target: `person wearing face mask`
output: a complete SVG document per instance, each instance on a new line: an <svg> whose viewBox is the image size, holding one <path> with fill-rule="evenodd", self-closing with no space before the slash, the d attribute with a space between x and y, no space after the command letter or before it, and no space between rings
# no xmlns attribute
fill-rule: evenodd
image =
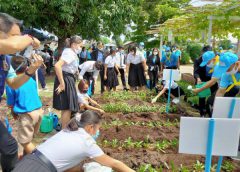
<svg viewBox="0 0 240 172"><path fill-rule="evenodd" d="M239 95L240 79L240 62L236 54L234 54L230 52L226 52L223 56L220 57L220 59L225 65L226 66L222 67L224 71L226 71L227 72L223 74L221 78L220 87L217 92L216 95L216 97L235 97L238 93ZM237 157L233 157L232 159L240 161L240 145L239 143L238 153L238 155ZM239 142L240 144L240 139Z"/></svg>
<svg viewBox="0 0 240 172"><path fill-rule="evenodd" d="M90 98L88 94L87 94L89 86L88 82L85 80L81 80L78 85L78 101L80 109L80 111L91 110L98 112L102 114L105 112L101 109L100 109L101 107L97 102Z"/></svg>
<svg viewBox="0 0 240 172"><path fill-rule="evenodd" d="M118 48L118 52L116 54L116 63L118 67L119 71L121 75L121 79L123 87L123 90L127 91L128 90L126 85L125 72L126 67L125 60L126 62L125 57L124 51L122 46L119 46Z"/></svg>
<svg viewBox="0 0 240 172"><path fill-rule="evenodd" d="M146 62L148 66L148 73L150 81L150 89L153 89L156 85L158 81L158 74L161 69L161 65L160 61L159 52L157 48L154 48L152 52L152 56L151 54L147 59L147 62Z"/></svg>
<svg viewBox="0 0 240 172"><path fill-rule="evenodd" d="M143 54L137 54L136 51L136 46L135 48L134 46L129 48L129 52L130 52L127 57L127 62L126 71L128 74L128 83L130 87L131 91L133 91L137 88L139 88L141 91L146 85L146 79L148 67L147 67L145 58L141 55Z"/></svg>
<svg viewBox="0 0 240 172"><path fill-rule="evenodd" d="M139 45L137 52L137 53L142 55L146 60L147 56L146 54L147 54L145 50L144 51L144 46L145 46L144 42L140 42Z"/></svg>
<svg viewBox="0 0 240 172"><path fill-rule="evenodd" d="M81 51L82 43L82 38L76 35L68 39L69 43L68 47L70 48L65 48L59 60L55 65L56 76L54 84L53 104L53 108L54 108L61 111L61 117L62 127L65 128L67 123L69 122L71 115L74 112L78 112L79 108L77 98L77 91L75 85L76 78L75 75L78 74L78 67L79 65L77 53L78 55Z"/></svg>
<svg viewBox="0 0 240 172"><path fill-rule="evenodd" d="M172 52L171 51L170 47L166 47L165 52L165 54L164 52L161 60L162 66L162 70L165 69L179 69L179 56L177 56Z"/></svg>
<svg viewBox="0 0 240 172"><path fill-rule="evenodd" d="M93 52L91 54L91 60L95 61L99 61L103 63L101 64L104 64L105 60L103 49L103 44L102 42L98 42L97 44L97 48L93 50ZM101 87L101 95L105 90L105 86L104 73L104 69L100 71Z"/></svg>
<svg viewBox="0 0 240 172"><path fill-rule="evenodd" d="M104 74L104 78L106 82L106 86L108 91L110 91L112 88L114 92L115 90L116 92L116 86L120 85L119 84L117 74L120 73L116 63L116 51L112 49L110 51L110 55L105 59L104 72L105 72Z"/></svg>
<svg viewBox="0 0 240 172"><path fill-rule="evenodd" d="M96 144L96 140L100 134L99 130L101 126L101 117L95 112L87 110L81 114L78 114L70 121L65 129L53 136L43 143L39 145L35 151L31 154L24 157L17 165L13 172L61 172L66 171L71 172L77 172L82 170L80 163L88 158L93 160L102 165L107 166L111 168L115 171L124 172L135 172L133 170L120 161L116 160L105 154L100 147Z"/></svg>

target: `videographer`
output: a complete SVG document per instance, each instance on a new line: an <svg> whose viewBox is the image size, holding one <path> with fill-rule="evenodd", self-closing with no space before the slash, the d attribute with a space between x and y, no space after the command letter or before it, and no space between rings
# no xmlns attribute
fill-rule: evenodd
<svg viewBox="0 0 240 172"><path fill-rule="evenodd" d="M4 90L5 80L9 86L14 89L17 89L27 81L43 63L41 56L37 55L33 55L33 61L29 67L25 72L25 73L20 75L16 77L16 74L11 66L6 60L4 55L17 52L23 50L31 44L35 49L39 47L40 43L37 39L32 37L28 35L20 36L20 27L21 23L20 21L5 13L0 13L0 98L2 95ZM10 172L14 167L18 157L18 149L16 140L9 134L4 124L0 120L0 142L1 164L3 172Z"/></svg>

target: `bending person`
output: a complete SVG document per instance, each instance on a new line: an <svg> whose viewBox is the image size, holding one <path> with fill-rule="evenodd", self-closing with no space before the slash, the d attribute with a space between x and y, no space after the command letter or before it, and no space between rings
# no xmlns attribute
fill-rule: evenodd
<svg viewBox="0 0 240 172"><path fill-rule="evenodd" d="M128 172L135 172L123 163L110 157L111 156L106 155L96 143L95 139L96 140L99 135L99 131L101 124L101 117L95 112L90 111L86 111L82 114L77 116L70 121L65 130L63 130L47 140L47 141L43 143L31 154L24 157L22 161L19 162L13 172L53 172L60 171L58 172L67 171L69 172L74 171L81 171L81 167L79 164L86 159L90 158L102 165L110 167L117 171Z"/></svg>

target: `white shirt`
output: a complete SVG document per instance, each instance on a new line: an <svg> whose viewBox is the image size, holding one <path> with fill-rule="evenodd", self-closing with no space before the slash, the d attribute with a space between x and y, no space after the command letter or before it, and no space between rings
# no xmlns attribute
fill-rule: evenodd
<svg viewBox="0 0 240 172"><path fill-rule="evenodd" d="M116 58L111 56L110 54L105 60L105 66L106 64L108 68L113 68L115 66L116 62Z"/></svg>
<svg viewBox="0 0 240 172"><path fill-rule="evenodd" d="M81 93L76 94L78 95L78 103L80 104L89 105L88 99L90 98L88 94L87 93L83 94Z"/></svg>
<svg viewBox="0 0 240 172"><path fill-rule="evenodd" d="M61 58L65 63L62 67L62 71L63 71L74 74L77 73L78 69L79 60L77 54L70 48L65 48L62 53Z"/></svg>
<svg viewBox="0 0 240 172"><path fill-rule="evenodd" d="M126 67L125 63L124 65L124 60L125 56L124 53L120 52L117 52L116 55L116 63L119 67L120 66L121 69L125 69Z"/></svg>
<svg viewBox="0 0 240 172"><path fill-rule="evenodd" d="M133 63L131 64L137 64L141 63L146 59L141 55L143 54L137 53L135 56L130 53L129 53L127 57L127 64Z"/></svg>
<svg viewBox="0 0 240 172"><path fill-rule="evenodd" d="M84 74L87 72L93 72L93 77L95 81L96 81L99 74L99 70L98 70L94 67L95 63L95 61L87 61L85 62L78 67L82 70L81 71L79 75L79 78L80 80L83 79Z"/></svg>
<svg viewBox="0 0 240 172"><path fill-rule="evenodd" d="M170 89L169 88L170 82L168 79L167 81L163 81L164 88ZM171 89L175 89L179 86L178 85L176 82L172 81L171 84Z"/></svg>
<svg viewBox="0 0 240 172"><path fill-rule="evenodd" d="M57 169L58 172L62 172L77 165L81 162L87 158L93 158L98 157L104 155L103 151L101 149L96 143L94 139L82 128L80 128L76 131L61 131L52 137L47 140L39 146L38 145L37 149L48 158Z"/></svg>

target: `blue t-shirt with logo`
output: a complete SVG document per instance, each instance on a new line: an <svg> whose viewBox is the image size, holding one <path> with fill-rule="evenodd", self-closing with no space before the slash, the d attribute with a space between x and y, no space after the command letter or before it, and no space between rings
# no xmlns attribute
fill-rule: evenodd
<svg viewBox="0 0 240 172"><path fill-rule="evenodd" d="M225 74L222 75L220 84L220 88L226 88L230 85L234 83L231 75L225 73ZM240 73L239 72L235 74L234 75L236 79L238 83L239 80L240 82Z"/></svg>
<svg viewBox="0 0 240 172"><path fill-rule="evenodd" d="M16 113L20 114L24 113L31 112L42 107L42 104L37 92L37 88L36 81L31 78L26 82L22 86L15 90L11 88L8 86L6 86L7 102L7 103L9 106L13 106L13 111Z"/></svg>
<svg viewBox="0 0 240 172"><path fill-rule="evenodd" d="M162 62L165 66L170 67L174 67L178 65L178 62L179 56L177 56L173 53L171 53L167 58L167 53L165 53L167 52L163 53L161 61L161 64Z"/></svg>

